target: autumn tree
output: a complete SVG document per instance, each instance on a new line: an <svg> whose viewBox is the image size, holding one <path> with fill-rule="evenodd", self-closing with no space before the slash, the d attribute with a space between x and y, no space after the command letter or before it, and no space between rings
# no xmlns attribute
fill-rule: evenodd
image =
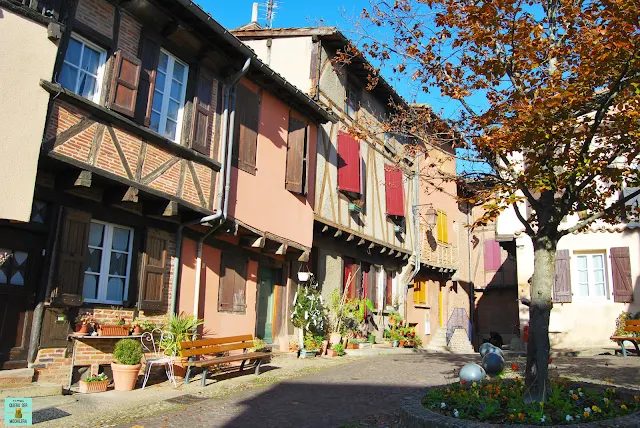
<svg viewBox="0 0 640 428"><path fill-rule="evenodd" d="M381 67L387 67L422 91L453 100L461 104L461 114L449 123L459 137L475 149L478 158L490 168L461 176L468 184L482 182L475 190L472 202L482 204L486 213L477 224L493 221L505 209L512 207L533 243L535 258L531 289L530 324L526 372L527 400L544 401L550 346L548 332L556 247L562 236L587 228L594 221L618 222L625 202L639 194L639 190L620 197L621 187L638 187L638 156L640 149L640 6L637 0L371 0L371 6L364 11L357 30L362 36L358 46ZM583 213L580 222L568 228L559 227L563 217L577 212ZM418 123L412 130L421 129L424 140L430 140ZM524 200L530 209L528 214L521 209Z"/></svg>

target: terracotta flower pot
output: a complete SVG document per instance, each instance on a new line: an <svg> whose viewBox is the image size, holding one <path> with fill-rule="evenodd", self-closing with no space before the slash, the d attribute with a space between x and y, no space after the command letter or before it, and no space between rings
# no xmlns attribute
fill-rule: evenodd
<svg viewBox="0 0 640 428"><path fill-rule="evenodd" d="M176 378L184 378L186 375L187 368L184 364L189 360L187 359L189 358L176 356L177 357L174 357L173 367L174 375Z"/></svg>
<svg viewBox="0 0 640 428"><path fill-rule="evenodd" d="M78 324L77 326L76 324L76 329L75 333L79 336L81 335L85 335L89 334L88 327L88 325L84 324Z"/></svg>
<svg viewBox="0 0 640 428"><path fill-rule="evenodd" d="M136 335L141 335L143 332L143 330L141 326L135 326L133 330L133 334Z"/></svg>
<svg viewBox="0 0 640 428"><path fill-rule="evenodd" d="M407 341L403 340L400 340L399 343L399 347L403 347L405 346L405 342Z"/></svg>
<svg viewBox="0 0 640 428"><path fill-rule="evenodd" d="M336 351L332 349L328 349L327 352L327 356L332 357L336 357L338 355Z"/></svg>
<svg viewBox="0 0 640 428"><path fill-rule="evenodd" d="M120 391L129 391L134 390L141 366L141 364L131 365L125 365L112 362L111 365L114 382L114 389Z"/></svg>
<svg viewBox="0 0 640 428"><path fill-rule="evenodd" d="M79 383L79 393L90 393L103 392L107 391L108 383L109 385L109 380L108 379L101 381L87 382L82 379Z"/></svg>
<svg viewBox="0 0 640 428"><path fill-rule="evenodd" d="M330 336L329 340L332 345L337 344L341 342L342 338L340 333L331 333Z"/></svg>
<svg viewBox="0 0 640 428"><path fill-rule="evenodd" d="M357 343L350 343L347 345L347 349L359 349L359 344Z"/></svg>

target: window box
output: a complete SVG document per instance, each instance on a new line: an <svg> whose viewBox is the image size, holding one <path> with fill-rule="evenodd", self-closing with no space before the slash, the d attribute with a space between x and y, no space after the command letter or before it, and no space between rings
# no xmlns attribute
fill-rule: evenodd
<svg viewBox="0 0 640 428"><path fill-rule="evenodd" d="M113 325L106 325L98 327L98 336L128 336L130 331L131 327L126 325L125 326Z"/></svg>
<svg viewBox="0 0 640 428"><path fill-rule="evenodd" d="M362 212L362 205L360 205L354 202L350 203L349 204L349 211L352 212L358 213Z"/></svg>
<svg viewBox="0 0 640 428"><path fill-rule="evenodd" d="M107 378L106 380L100 381L87 382L83 380L80 380L79 385L79 393L89 393L106 392L110 381Z"/></svg>

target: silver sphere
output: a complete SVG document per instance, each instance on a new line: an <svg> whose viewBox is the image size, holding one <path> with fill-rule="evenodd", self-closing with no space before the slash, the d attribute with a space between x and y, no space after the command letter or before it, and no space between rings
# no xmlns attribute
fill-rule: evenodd
<svg viewBox="0 0 640 428"><path fill-rule="evenodd" d="M500 354L496 353L488 353L483 357L482 366L487 374L494 376L502 372L504 368L505 363L504 359Z"/></svg>
<svg viewBox="0 0 640 428"><path fill-rule="evenodd" d="M460 381L464 380L469 383L476 382L480 382L485 379L486 374L484 369L479 364L471 363L464 366L460 369L459 375Z"/></svg>
<svg viewBox="0 0 640 428"><path fill-rule="evenodd" d="M479 352L482 358L483 356L484 358L485 354L494 346L490 343L486 342L481 345L479 349Z"/></svg>
<svg viewBox="0 0 640 428"><path fill-rule="evenodd" d="M503 357L504 359L504 354L502 350L498 347L492 345L487 352L488 353L496 353Z"/></svg>

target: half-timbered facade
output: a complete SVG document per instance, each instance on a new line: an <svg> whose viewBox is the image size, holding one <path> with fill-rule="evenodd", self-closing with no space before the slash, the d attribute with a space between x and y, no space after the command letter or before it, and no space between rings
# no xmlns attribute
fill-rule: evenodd
<svg viewBox="0 0 640 428"><path fill-rule="evenodd" d="M49 101L32 113L41 115L40 143L36 152L37 171L33 171L34 192L30 216L22 224L0 220L0 294L21 297L22 307L2 307L0 365L5 368L32 366L38 379L65 383L80 373L71 367L68 336L80 311L89 311L102 324L141 317L162 323L171 312L186 311L205 319L206 333L213 335L254 334L273 340L284 328L290 263L307 260L312 246L314 185L311 179L315 166L307 154L314 150L318 125L335 118L273 71L199 7L173 0L128 2L98 0L60 1L38 12L30 4L3 0L0 6L13 18L45 27L36 34L47 39L38 53L51 63L50 71L30 80L28 90ZM106 348L82 343L76 349L76 365L96 367L111 362ZM3 81L1 93L9 92ZM13 186L11 178L2 186Z"/></svg>
<svg viewBox="0 0 640 428"><path fill-rule="evenodd" d="M235 30L234 34L252 48L264 61L337 115L341 121L324 125L318 134L314 243L312 265L326 297L335 288L344 288L351 277L355 278L350 290L353 295L369 297L381 314L392 307L400 310L428 342L430 333L424 329L426 320L446 319L445 307L435 299L431 312L424 302L414 302L407 295L407 284L411 285L416 274L422 275L423 282L435 274L433 289L436 294L446 292L446 286L457 266L457 234L453 231L458 210L455 201L455 184L451 193L435 192L419 176L421 155L417 158L405 152L406 136L385 132L384 121L393 111L392 105L408 105L382 77L371 90L367 90L370 65L361 57L356 56L347 62L337 61L337 54L349 45L349 40L334 27L263 29L255 22ZM440 234L434 245L427 245L428 228L421 219L428 205L438 208L440 213ZM437 155L451 158L446 163L447 170L455 174L455 161L450 152L442 151ZM298 59L294 65L289 59L293 56Z"/></svg>

